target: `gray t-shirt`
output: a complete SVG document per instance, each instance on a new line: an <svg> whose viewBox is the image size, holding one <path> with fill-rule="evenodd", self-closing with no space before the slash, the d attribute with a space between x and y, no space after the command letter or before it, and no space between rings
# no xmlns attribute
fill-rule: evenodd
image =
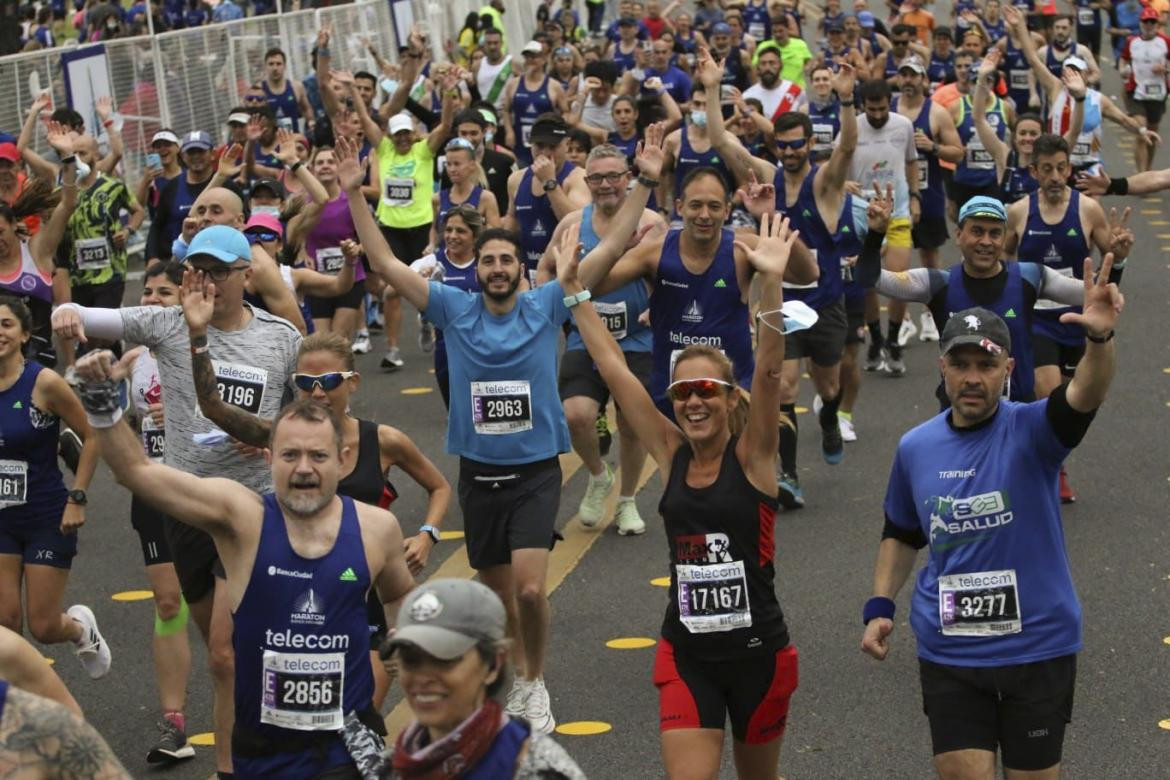
<svg viewBox="0 0 1170 780"><path fill-rule="evenodd" d="M887 183L894 186L893 217L909 217L909 191L906 179L906 163L918 158L914 140L914 130L912 122L904 116L891 111L887 123L880 128L873 128L865 114L856 117L858 136L857 148L853 156L848 179L861 183L862 194L868 197L873 193L875 183L879 185L884 193Z"/></svg>
<svg viewBox="0 0 1170 780"><path fill-rule="evenodd" d="M260 493L271 491L271 471L263 458L239 455L230 442L211 445L197 444L192 437L216 431L216 427L199 412L192 374L189 336L181 307L144 306L120 309L126 341L148 347L156 359L163 392L166 437L164 463L200 477L228 477ZM252 319L244 329L228 332L209 327L208 341L219 382L220 393L226 402L268 419L276 417L290 388L302 335L288 321L251 306Z"/></svg>

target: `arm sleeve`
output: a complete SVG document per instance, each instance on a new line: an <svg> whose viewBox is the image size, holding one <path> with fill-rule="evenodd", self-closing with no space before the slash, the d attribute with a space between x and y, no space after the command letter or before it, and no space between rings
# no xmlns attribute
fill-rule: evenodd
<svg viewBox="0 0 1170 780"><path fill-rule="evenodd" d="M881 247L886 234L869 231L866 236L856 266L855 282L862 287L867 289L876 285L882 273L881 264Z"/></svg>
<svg viewBox="0 0 1170 780"><path fill-rule="evenodd" d="M876 291L881 294L900 300L913 302L928 303L940 289L946 285L946 273L935 269L918 268L903 272L894 272L882 270L875 286Z"/></svg>
<svg viewBox="0 0 1170 780"><path fill-rule="evenodd" d="M71 303L64 303L59 308L70 307L77 311L82 321L87 337L111 341L121 340L125 334L122 314L124 310L103 308L86 307Z"/></svg>
<svg viewBox="0 0 1170 780"><path fill-rule="evenodd" d="M1084 281L1071 277L1065 277L1053 269L1038 265L1041 271L1037 291L1037 296L1051 300L1061 304L1073 306L1082 304L1084 299Z"/></svg>
<svg viewBox="0 0 1170 780"><path fill-rule="evenodd" d="M93 335L106 338L124 338L131 343L145 346L153 350L161 346L168 336L179 328L183 329L184 344L186 344L186 326L181 310L177 307L137 306L117 310L101 309L90 309L91 312L111 313L120 320L120 334L116 336L104 336L96 331L92 331ZM89 322L84 320L87 332L91 333Z"/></svg>
<svg viewBox="0 0 1170 780"><path fill-rule="evenodd" d="M408 97L405 104L405 110L417 117L426 126L428 130L432 130L438 124L439 116L433 111L424 107L412 98Z"/></svg>
<svg viewBox="0 0 1170 780"><path fill-rule="evenodd" d="M1061 384L1048 397L1046 405L1046 417L1057 439L1066 447L1070 449L1075 448L1081 442L1096 414L1097 410L1086 412L1080 412L1072 408L1067 401L1066 394L1067 385Z"/></svg>

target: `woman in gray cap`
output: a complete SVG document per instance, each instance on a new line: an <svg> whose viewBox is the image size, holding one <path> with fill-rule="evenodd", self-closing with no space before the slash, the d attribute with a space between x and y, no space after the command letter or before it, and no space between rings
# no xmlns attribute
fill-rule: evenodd
<svg viewBox="0 0 1170 780"><path fill-rule="evenodd" d="M383 646L382 656L390 672L393 665L415 719L399 736L387 756L387 778L441 780L470 777L554 780L584 780L585 775L567 753L549 737L532 731L527 721L507 717L500 702L508 689L506 619L503 604L489 588L473 580L437 579L420 586L409 595L399 611L396 630Z"/></svg>

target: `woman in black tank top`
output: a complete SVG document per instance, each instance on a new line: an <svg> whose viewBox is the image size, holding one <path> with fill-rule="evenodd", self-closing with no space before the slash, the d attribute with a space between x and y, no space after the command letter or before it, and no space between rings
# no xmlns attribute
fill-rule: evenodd
<svg viewBox="0 0 1170 780"><path fill-rule="evenodd" d="M732 722L735 763L747 776L775 776L790 696L796 686L796 657L774 589L773 520L779 504L776 470L781 367L784 359L780 284L795 237L784 218L764 216L758 240L736 241L763 282L751 405L735 385L732 363L714 347L691 345L678 354L668 390L677 424L661 414L639 380L630 372L618 346L588 301L575 306L574 314L584 343L615 398L660 469L665 489L659 508L666 528L671 566L670 600L655 661L654 681L660 693L661 743L667 777L718 777L727 716ZM568 230L557 248L558 276L567 297L582 291L577 275L578 233Z"/></svg>
<svg viewBox="0 0 1170 780"><path fill-rule="evenodd" d="M426 565L431 549L437 542L441 524L450 503L452 492L450 485L434 465L403 432L393 427L355 418L348 413L351 395L358 387L360 376L354 369L353 353L349 341L338 333L320 332L307 337L300 346L295 377L300 398L311 398L329 406L342 422L345 447L349 448L353 467L338 483L337 494L370 504L387 508L399 495L386 476L391 467L397 466L429 494L426 516L417 533L412 536L404 527L405 557L412 575L418 575ZM215 399L199 398L201 411L224 431L242 442L259 447L267 447L271 423L222 402L217 395ZM371 632L371 658L375 679L374 706L380 707L390 683L376 650L387 629L382 602L372 587L367 602Z"/></svg>

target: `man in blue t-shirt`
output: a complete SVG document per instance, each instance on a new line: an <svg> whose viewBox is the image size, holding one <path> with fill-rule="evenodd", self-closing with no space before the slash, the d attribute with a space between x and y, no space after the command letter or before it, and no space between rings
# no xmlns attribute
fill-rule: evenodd
<svg viewBox="0 0 1170 780"><path fill-rule="evenodd" d="M1113 259L1107 255L1095 282L1090 259L1085 261L1083 314L1067 313L1061 319L1085 327L1087 347L1072 380L1041 401L1022 403L1002 398L1013 364L1011 335L1007 324L993 311L977 307L955 312L942 332L940 367L950 408L907 433L898 444L884 504L885 522L874 575L874 596L864 604L862 650L881 661L888 655L897 595L913 570L919 549L929 546L927 565L920 570L912 597L910 622L917 638L924 709L929 718L936 769L941 777L995 776L997 748L1005 769L1058 775L1066 724L1071 720L1077 653L1082 649L1082 620L1063 538L1058 491L1059 465L1082 439L1106 394L1115 371L1113 335L1124 301L1115 284L1108 281Z"/></svg>
<svg viewBox="0 0 1170 780"><path fill-rule="evenodd" d="M561 487L560 453L569 451L570 436L558 393L557 356L562 329L572 307L591 297L588 291L568 297L555 280L534 290L527 289L523 243L519 234L498 228L483 230L475 242L475 271L481 292L474 293L422 278L392 254L360 191L364 175L354 143L341 136L335 141L339 183L346 193L353 221L372 269L444 333L451 386L446 450L460 457L458 495L464 521L469 563L503 601L522 647L515 658L517 677L506 704L508 713L527 718L537 732L549 733L556 727L542 675L548 636L549 612L546 581L549 553L555 542ZM657 185L663 157L660 135L648 138L638 159L644 175L587 262L609 268L623 251L638 225L650 193Z"/></svg>

